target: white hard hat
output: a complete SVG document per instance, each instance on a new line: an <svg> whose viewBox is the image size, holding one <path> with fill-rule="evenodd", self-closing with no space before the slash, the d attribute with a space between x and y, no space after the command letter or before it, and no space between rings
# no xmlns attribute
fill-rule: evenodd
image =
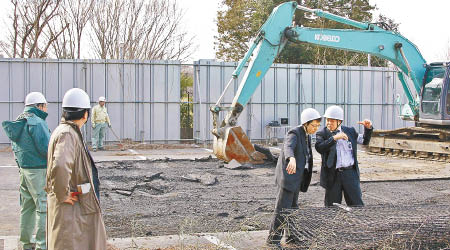
<svg viewBox="0 0 450 250"><path fill-rule="evenodd" d="M25 104L26 106L36 104L47 103L46 99L42 93L38 92L32 92L28 94L25 99Z"/></svg>
<svg viewBox="0 0 450 250"><path fill-rule="evenodd" d="M72 88L66 92L63 99L62 106L64 108L72 108L89 109L91 108L90 103L90 99L88 95L84 90L77 88Z"/></svg>
<svg viewBox="0 0 450 250"><path fill-rule="evenodd" d="M98 100L98 102L106 102L106 98L104 96L100 96Z"/></svg>
<svg viewBox="0 0 450 250"><path fill-rule="evenodd" d="M308 108L304 110L303 110L301 114L301 123L302 125L308 122L313 120L320 119L321 117L319 112L313 108Z"/></svg>
<svg viewBox="0 0 450 250"><path fill-rule="evenodd" d="M325 112L325 114L323 115L325 118L329 118L343 121L344 119L344 112L342 108L334 105L335 106L330 106Z"/></svg>

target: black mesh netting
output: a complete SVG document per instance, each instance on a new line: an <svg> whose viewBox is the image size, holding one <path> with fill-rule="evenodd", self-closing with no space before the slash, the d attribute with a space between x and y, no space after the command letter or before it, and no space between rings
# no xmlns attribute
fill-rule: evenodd
<svg viewBox="0 0 450 250"><path fill-rule="evenodd" d="M299 241L297 245L299 249L450 249L450 204L422 204L420 205L381 205L349 208L337 207L322 208L308 207L292 210L286 210L287 222L290 233Z"/></svg>

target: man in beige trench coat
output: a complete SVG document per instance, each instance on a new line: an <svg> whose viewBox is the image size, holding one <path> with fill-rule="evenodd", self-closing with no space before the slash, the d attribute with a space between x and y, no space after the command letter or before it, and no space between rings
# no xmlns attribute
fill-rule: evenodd
<svg viewBox="0 0 450 250"><path fill-rule="evenodd" d="M47 235L48 250L106 250L106 233L98 199L94 190L92 167L93 162L82 139L81 129L88 119L90 108L90 99L85 91L75 88L66 92L62 102L63 113L60 125L53 132L50 139L48 151L48 162L46 188L48 194Z"/></svg>

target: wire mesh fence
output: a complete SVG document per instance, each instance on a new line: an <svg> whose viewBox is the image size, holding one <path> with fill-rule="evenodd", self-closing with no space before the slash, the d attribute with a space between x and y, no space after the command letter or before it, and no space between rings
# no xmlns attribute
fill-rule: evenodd
<svg viewBox="0 0 450 250"><path fill-rule="evenodd" d="M445 204L388 205L379 205L349 208L344 206L315 208L309 207L285 211L286 220L291 234L298 241L296 244L298 249L450 249L450 203Z"/></svg>

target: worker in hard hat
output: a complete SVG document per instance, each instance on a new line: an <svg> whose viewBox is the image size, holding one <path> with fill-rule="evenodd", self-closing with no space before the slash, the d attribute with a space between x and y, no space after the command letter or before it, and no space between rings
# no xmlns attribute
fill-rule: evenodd
<svg viewBox="0 0 450 250"><path fill-rule="evenodd" d="M338 106L331 106L324 112L326 113L322 116L326 118L326 127L317 133L315 147L322 157L322 162L320 178L320 184L325 190L325 206L331 206L335 203L341 203L343 193L347 206L363 206L362 195L360 184L360 174L357 157L357 144L369 144L373 129L372 122L368 119L357 123L364 126L364 134L358 134L354 127L347 127L342 125L344 118L344 112L342 108Z"/></svg>
<svg viewBox="0 0 450 250"><path fill-rule="evenodd" d="M319 112L312 108L306 108L301 114L301 125L290 130L285 137L282 150L279 156L275 172L276 179L276 183L278 190L274 214L270 227L269 235L267 242L269 245L279 247L283 234L283 227L285 224L285 218L282 213L283 209L294 208L298 208L299 191L306 192L311 180L313 162L311 146L311 135L315 133L320 126L321 116ZM292 236L288 236L288 243L295 241Z"/></svg>
<svg viewBox="0 0 450 250"><path fill-rule="evenodd" d="M94 180L97 172L92 158L84 142L81 129L88 120L90 111L90 99L86 92L78 88L73 88L65 93L62 104L63 112L61 122L51 135L48 151L48 161L46 188L48 195L47 238L48 249L63 249L68 250L91 249L106 249L106 233Z"/></svg>
<svg viewBox="0 0 450 250"><path fill-rule="evenodd" d="M93 132L92 145L93 151L99 150L103 150L103 142L105 135L107 126L111 127L111 124L105 103L106 103L106 98L102 96L100 96L98 100L98 105L94 106L93 110L92 111L92 119L91 117Z"/></svg>
<svg viewBox="0 0 450 250"><path fill-rule="evenodd" d="M46 194L44 190L47 164L47 151L50 135L49 129L46 121L47 113L47 101L43 94L39 92L30 92L25 99L25 107L23 112L19 115L15 121L4 121L2 124L4 131L11 141L12 147L17 164L19 168L20 184L20 203L21 207L20 220L20 236L19 240L23 249L46 249L45 233L46 213ZM36 233L35 239L32 239L35 229Z"/></svg>

